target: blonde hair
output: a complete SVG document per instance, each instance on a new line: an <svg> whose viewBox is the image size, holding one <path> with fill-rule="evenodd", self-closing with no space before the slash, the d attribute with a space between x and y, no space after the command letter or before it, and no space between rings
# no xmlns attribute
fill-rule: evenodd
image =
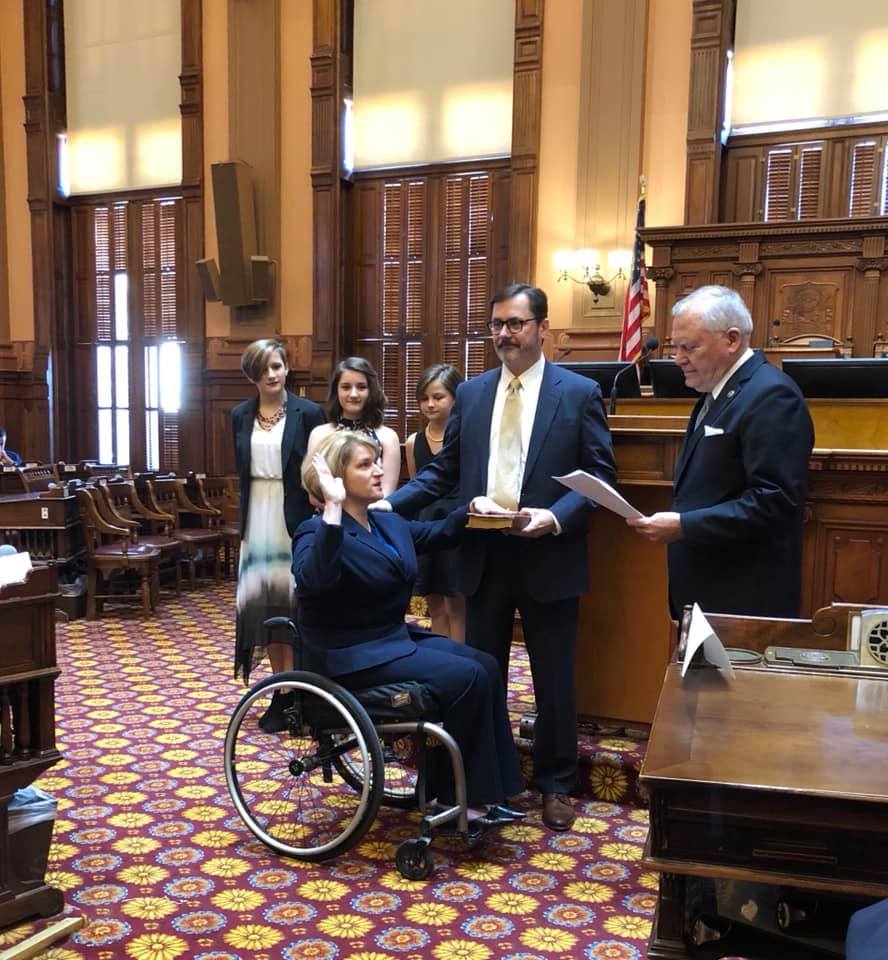
<svg viewBox="0 0 888 960"><path fill-rule="evenodd" d="M285 365L289 367L287 351L285 345L274 339L262 339L252 342L244 351L241 358L241 368L246 377L255 384L261 379L274 353L279 353Z"/></svg>
<svg viewBox="0 0 888 960"><path fill-rule="evenodd" d="M312 452L306 455L301 468L301 480L303 488L314 500L323 503L324 497L319 481L317 471L312 462L312 457L315 452L324 457L333 476L340 478L344 477L345 471L357 447L365 447L372 452L374 460L378 457L378 449L376 443L365 434L346 430L338 430L325 437Z"/></svg>

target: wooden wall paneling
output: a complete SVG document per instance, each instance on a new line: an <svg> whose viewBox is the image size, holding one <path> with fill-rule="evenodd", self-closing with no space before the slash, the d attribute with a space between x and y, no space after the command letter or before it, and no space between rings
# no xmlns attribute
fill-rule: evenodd
<svg viewBox="0 0 888 960"><path fill-rule="evenodd" d="M509 206L510 232L509 276L511 281L532 281L535 269L537 202L542 86L542 55L544 0L516 0L514 74L513 91L511 193Z"/></svg>
<svg viewBox="0 0 888 960"><path fill-rule="evenodd" d="M721 215L719 219L723 222L748 222L761 219L763 168L764 170L763 147L738 147L726 152L722 190Z"/></svg>
<svg viewBox="0 0 888 960"><path fill-rule="evenodd" d="M733 41L735 0L693 0L690 82L687 145L688 151L685 210L685 223L692 224L712 223L718 221L722 148L721 135L724 117L727 53Z"/></svg>
<svg viewBox="0 0 888 960"><path fill-rule="evenodd" d="M820 607L833 602L859 603L884 605L888 600L888 461L884 453L872 451L819 452L815 449L809 476L808 504L803 549L803 617Z"/></svg>

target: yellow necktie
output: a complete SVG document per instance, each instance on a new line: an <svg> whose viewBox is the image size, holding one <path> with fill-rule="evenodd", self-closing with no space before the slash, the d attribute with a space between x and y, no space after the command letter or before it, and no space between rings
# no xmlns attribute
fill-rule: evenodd
<svg viewBox="0 0 888 960"><path fill-rule="evenodd" d="M522 386L519 378L514 377L508 385L500 423L497 452L493 498L499 505L507 509L517 510L520 498L521 478L521 422L522 402L520 393Z"/></svg>

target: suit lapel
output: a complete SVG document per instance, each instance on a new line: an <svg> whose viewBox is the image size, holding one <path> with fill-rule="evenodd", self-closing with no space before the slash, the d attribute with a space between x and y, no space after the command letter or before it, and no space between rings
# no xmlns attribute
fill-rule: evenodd
<svg viewBox="0 0 888 960"><path fill-rule="evenodd" d="M239 425L237 441L239 447L241 464L249 465L251 461L251 440L255 418L258 408L258 395L249 400L243 417Z"/></svg>
<svg viewBox="0 0 888 960"><path fill-rule="evenodd" d="M282 470L286 466L292 453L298 433L303 424L302 411L298 408L293 395L288 392L286 400L287 408L284 431L282 441L281 454Z"/></svg>
<svg viewBox="0 0 888 960"><path fill-rule="evenodd" d="M547 437L561 399L557 386L559 375L555 369L550 363L546 362L542 379L524 470L522 488L531 474L533 468Z"/></svg>
<svg viewBox="0 0 888 960"><path fill-rule="evenodd" d="M708 410L705 423L715 425L734 400L738 397L745 385L758 368L765 362L764 355L756 351L733 375L728 381ZM701 395L691 414L685 440L677 465L674 485L676 489L698 443L705 435L705 427L702 423L698 429L694 429L697 415L704 401L704 396Z"/></svg>
<svg viewBox="0 0 888 960"><path fill-rule="evenodd" d="M463 415L467 428L466 433L473 450L477 450L477 460L480 470L480 489L486 493L488 481L487 474L490 452L490 439L493 411L497 387L501 374L500 369L495 369L484 375L485 381L479 385L480 393L478 402L474 404L472 410Z"/></svg>
<svg viewBox="0 0 888 960"><path fill-rule="evenodd" d="M344 532L355 539L364 546L389 562L397 564L397 559L392 553L373 533L369 531L347 513L343 511L342 522Z"/></svg>

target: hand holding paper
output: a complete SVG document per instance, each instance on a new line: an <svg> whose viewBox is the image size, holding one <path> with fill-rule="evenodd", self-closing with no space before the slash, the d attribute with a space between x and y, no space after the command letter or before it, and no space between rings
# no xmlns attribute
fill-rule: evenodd
<svg viewBox="0 0 888 960"><path fill-rule="evenodd" d="M622 517L627 518L640 518L644 515L630 504L610 485L596 477L581 470L576 470L571 473L554 479L571 489L585 496Z"/></svg>

